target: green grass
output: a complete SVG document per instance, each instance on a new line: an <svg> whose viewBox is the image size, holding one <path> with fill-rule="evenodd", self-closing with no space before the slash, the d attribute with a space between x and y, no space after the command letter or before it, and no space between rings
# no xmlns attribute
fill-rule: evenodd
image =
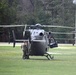
<svg viewBox="0 0 76 75"><path fill-rule="evenodd" d="M52 52L61 53L59 54L55 54L54 56L54 60L47 60L47 58L43 56L30 56L30 59L26 60L23 60L22 57L22 53L21 48L17 46L18 47L14 48L9 46L0 46L0 75L76 75L76 48L75 46L67 45L59 45L59 47L57 48L51 49L48 51Z"/></svg>

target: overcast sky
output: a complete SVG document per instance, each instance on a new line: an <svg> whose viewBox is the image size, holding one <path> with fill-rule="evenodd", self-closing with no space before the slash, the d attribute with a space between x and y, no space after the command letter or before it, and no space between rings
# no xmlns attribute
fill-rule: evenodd
<svg viewBox="0 0 76 75"><path fill-rule="evenodd" d="M76 0L73 0L73 3L76 4Z"/></svg>

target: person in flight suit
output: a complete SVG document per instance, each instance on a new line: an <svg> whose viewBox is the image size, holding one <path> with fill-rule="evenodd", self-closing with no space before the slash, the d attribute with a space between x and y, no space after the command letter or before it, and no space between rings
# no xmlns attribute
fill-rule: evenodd
<svg viewBox="0 0 76 75"><path fill-rule="evenodd" d="M50 31L48 35L49 43L50 45L51 41L52 35Z"/></svg>
<svg viewBox="0 0 76 75"><path fill-rule="evenodd" d="M24 41L23 45L21 46L23 53L23 54L22 58L25 59L29 59L29 55L28 46L27 42Z"/></svg>

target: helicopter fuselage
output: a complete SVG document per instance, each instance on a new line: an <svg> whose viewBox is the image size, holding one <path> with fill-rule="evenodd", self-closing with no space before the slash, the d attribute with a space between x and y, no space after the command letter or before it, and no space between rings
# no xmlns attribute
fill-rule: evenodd
<svg viewBox="0 0 76 75"><path fill-rule="evenodd" d="M41 56L39 55L43 56L48 50L48 41L46 33L43 29L29 29L30 33L31 37L30 35L31 39L31 43L29 44L31 44L30 49L30 55L32 55Z"/></svg>

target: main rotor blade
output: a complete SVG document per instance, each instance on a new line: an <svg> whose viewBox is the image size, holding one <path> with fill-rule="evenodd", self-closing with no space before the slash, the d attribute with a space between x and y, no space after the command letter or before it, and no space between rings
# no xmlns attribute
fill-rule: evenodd
<svg viewBox="0 0 76 75"><path fill-rule="evenodd" d="M74 27L62 26L60 26L56 25L58 26L54 25L42 25L43 27L47 27L58 28L65 28L76 29Z"/></svg>
<svg viewBox="0 0 76 75"><path fill-rule="evenodd" d="M0 27L5 27L3 28L10 27L21 27L26 25L0 25Z"/></svg>
<svg viewBox="0 0 76 75"><path fill-rule="evenodd" d="M58 26L54 25L42 25L42 27L46 27L57 28L64 28L75 29L74 27L62 26L60 26L56 25ZM25 26L25 25L0 25L0 27L20 27ZM28 26L36 26L34 25L26 25Z"/></svg>
<svg viewBox="0 0 76 75"><path fill-rule="evenodd" d="M27 25L26 24L23 32L23 37L25 34L25 33Z"/></svg>
<svg viewBox="0 0 76 75"><path fill-rule="evenodd" d="M57 34L74 34L76 33L70 32L52 32L50 33Z"/></svg>

